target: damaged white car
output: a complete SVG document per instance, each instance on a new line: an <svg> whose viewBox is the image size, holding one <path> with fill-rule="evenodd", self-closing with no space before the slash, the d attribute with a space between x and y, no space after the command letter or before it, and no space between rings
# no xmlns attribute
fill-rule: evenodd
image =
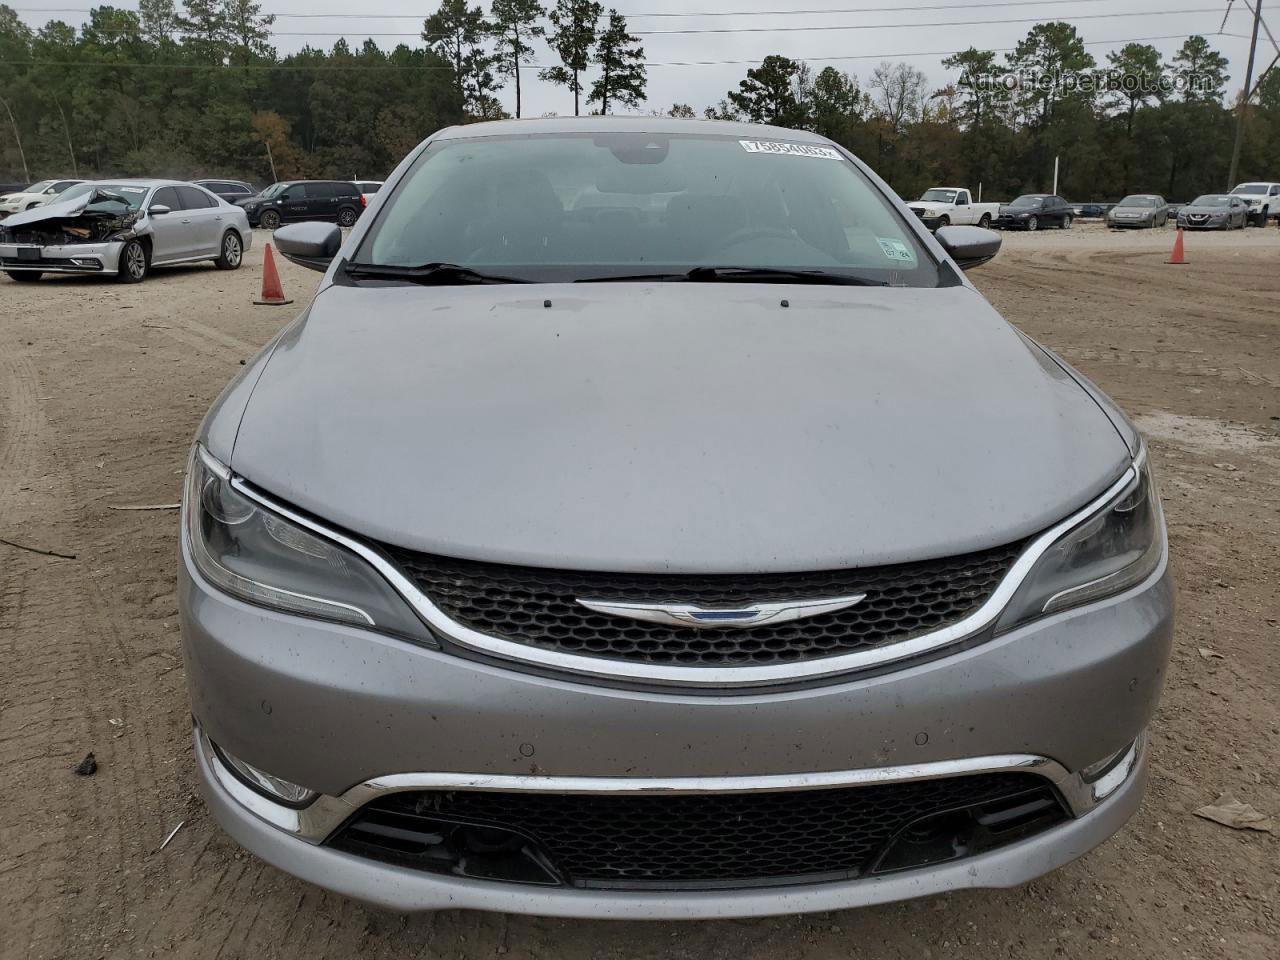
<svg viewBox="0 0 1280 960"><path fill-rule="evenodd" d="M141 282L155 266L211 260L221 269L238 269L253 235L245 212L196 185L166 180L91 181L70 188L56 201L0 221L0 269L16 281L34 281L46 272L107 274L129 283Z"/></svg>

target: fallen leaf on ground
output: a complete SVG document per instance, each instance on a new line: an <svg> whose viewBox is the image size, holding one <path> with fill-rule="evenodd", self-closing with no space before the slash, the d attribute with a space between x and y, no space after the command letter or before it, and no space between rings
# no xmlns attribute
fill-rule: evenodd
<svg viewBox="0 0 1280 960"><path fill-rule="evenodd" d="M1225 659L1225 655L1209 648L1205 647L1199 647L1198 652L1201 657L1206 660L1213 659Z"/></svg>
<svg viewBox="0 0 1280 960"><path fill-rule="evenodd" d="M1204 806L1194 811L1196 815L1234 829L1243 830L1252 830L1269 833L1274 832L1274 821L1269 817L1262 814L1250 805L1239 801L1228 792L1220 795L1214 804Z"/></svg>

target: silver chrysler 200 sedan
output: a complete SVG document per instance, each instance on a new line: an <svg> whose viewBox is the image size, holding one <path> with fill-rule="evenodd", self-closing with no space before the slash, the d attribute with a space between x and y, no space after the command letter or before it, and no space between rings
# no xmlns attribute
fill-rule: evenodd
<svg viewBox="0 0 1280 960"><path fill-rule="evenodd" d="M235 840L274 865L329 889L392 909L475 908L571 916L692 918L829 910L971 887L1015 886L1078 857L1113 834L1138 808L1146 776L1145 734L1164 679L1174 616L1163 515L1142 441L1126 417L1088 381L1001 318L961 272L995 255L999 236L970 226L929 232L863 163L818 135L773 127L650 118L482 123L436 133L401 164L345 241L336 225L301 223L275 233L282 253L325 274L315 299L225 390L198 431L185 492L179 590L199 773L211 811Z"/></svg>

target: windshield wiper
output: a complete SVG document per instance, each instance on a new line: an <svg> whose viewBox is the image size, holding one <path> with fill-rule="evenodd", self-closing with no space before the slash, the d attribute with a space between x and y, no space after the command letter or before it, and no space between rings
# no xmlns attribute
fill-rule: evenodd
<svg viewBox="0 0 1280 960"><path fill-rule="evenodd" d="M532 281L512 277L488 274L457 264L442 262L434 262L415 266L406 266L367 264L351 264L346 271L350 276L383 279L396 279L414 283L447 285L527 283Z"/></svg>
<svg viewBox="0 0 1280 960"><path fill-rule="evenodd" d="M663 281L797 283L862 286L890 286L888 282L858 276L834 273L816 269L791 269L760 267L728 266L700 266L683 273L659 273L585 278L576 282L624 282Z"/></svg>
<svg viewBox="0 0 1280 960"><path fill-rule="evenodd" d="M817 269L792 269L727 266L701 266L690 270L687 275L690 280L701 282L787 282L863 286L890 286L886 281L844 274L837 274Z"/></svg>

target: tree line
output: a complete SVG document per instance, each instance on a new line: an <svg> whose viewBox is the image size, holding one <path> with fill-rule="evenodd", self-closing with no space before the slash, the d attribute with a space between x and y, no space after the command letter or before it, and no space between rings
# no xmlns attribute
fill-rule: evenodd
<svg viewBox="0 0 1280 960"><path fill-rule="evenodd" d="M1069 198L1114 200L1133 192L1159 193L1178 201L1226 188L1239 99L1227 105L1228 61L1202 36L1189 36L1168 62L1151 44L1130 42L1098 63L1073 25L1062 22L1037 23L1003 60L994 52L972 48L945 58L941 64L960 79L934 90L923 72L907 63L880 63L865 80L828 66L815 73L807 63L777 55L768 57L718 103L702 111L707 118L742 119L813 130L843 145L871 164L901 195L913 198L932 185L981 186L987 199L1008 199L1020 193L1051 190L1055 158L1060 161L1059 193ZM1254 86L1239 180L1280 180L1280 70L1266 72ZM697 116L690 104L675 104L668 113L677 116Z"/></svg>
<svg viewBox="0 0 1280 960"><path fill-rule="evenodd" d="M0 180L29 180L49 176L235 176L259 182L300 177L376 178L384 175L415 145L440 126L507 116L497 92L508 89L515 116L521 116L537 44L546 44L554 63L538 68L537 79L564 89L563 113L635 111L647 101L644 50L623 16L593 0L490 0L489 9L461 0L445 0L422 22L421 43L384 50L371 40L280 55L269 42L274 18L249 0L141 0L137 11L98 6L79 29L56 19L33 31L0 3ZM751 120L816 131L855 151L906 197L938 183L967 184L993 200L1050 188L1055 157L1060 159L1060 193L1072 199L1115 199L1127 192L1158 192L1178 201L1225 187L1239 98L1228 99L1227 61L1202 36L1189 37L1169 62L1151 45L1130 42L1098 63L1073 25L1054 21L1035 25L1007 55L971 48L940 63L956 80L938 90L910 63L881 63L867 77L778 55L768 56L713 106L675 103L664 115ZM1256 85L1241 167L1241 179L1280 179L1280 75L1274 69Z"/></svg>

